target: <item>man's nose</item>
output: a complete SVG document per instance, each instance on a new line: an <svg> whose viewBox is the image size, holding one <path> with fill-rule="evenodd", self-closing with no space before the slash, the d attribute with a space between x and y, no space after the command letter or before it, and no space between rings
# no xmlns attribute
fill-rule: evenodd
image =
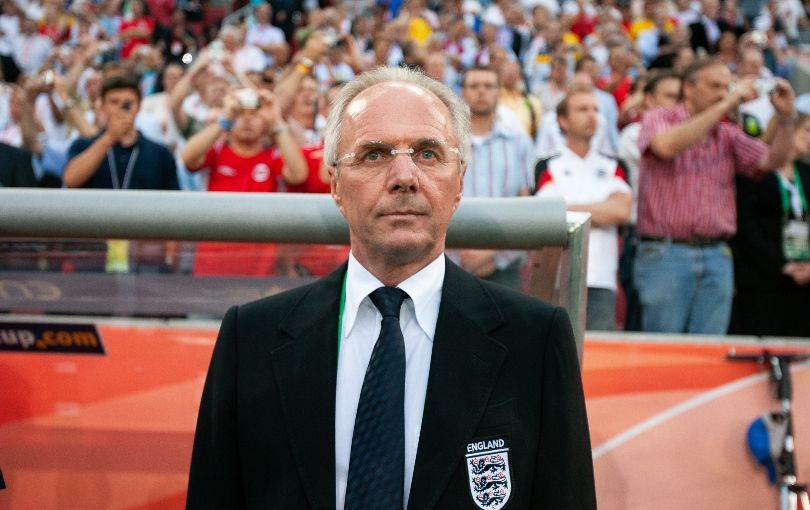
<svg viewBox="0 0 810 510"><path fill-rule="evenodd" d="M412 158L412 154L401 152L393 155L388 172L389 186L392 191L417 191L419 184L419 175L420 171Z"/></svg>

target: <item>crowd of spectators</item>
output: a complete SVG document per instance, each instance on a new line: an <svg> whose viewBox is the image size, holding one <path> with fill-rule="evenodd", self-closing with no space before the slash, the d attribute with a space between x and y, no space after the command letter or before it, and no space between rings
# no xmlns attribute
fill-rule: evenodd
<svg viewBox="0 0 810 510"><path fill-rule="evenodd" d="M415 67L459 93L472 115L472 145L464 191L466 196L562 195L572 210L590 211L594 219L588 285L593 299L588 324L606 330L615 326L615 301L626 303L621 322L630 330L724 333L731 321L732 332L778 334L797 304L810 305L810 256L807 252L807 167L797 162L810 151L810 130L800 96L795 109L790 81L808 33L810 2L797 0L286 0L253 0L247 5L209 0L0 0L0 186L329 193L329 161L324 161L322 137L332 99L341 86L359 73L380 65ZM345 248L287 252L287 248L200 244L186 269L197 274L322 274L345 257ZM525 253L478 251L451 253L462 266L480 276L518 287ZM732 278L729 240L740 268ZM789 333L810 335L800 324ZM735 319L730 319L735 285L736 280ZM166 261L175 248L166 246Z"/></svg>

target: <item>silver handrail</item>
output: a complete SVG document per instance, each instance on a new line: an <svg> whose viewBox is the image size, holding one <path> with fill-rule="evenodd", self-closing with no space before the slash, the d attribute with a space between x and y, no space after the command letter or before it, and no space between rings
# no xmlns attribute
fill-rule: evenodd
<svg viewBox="0 0 810 510"><path fill-rule="evenodd" d="M349 244L348 225L329 195L280 193L265 194L144 191L7 189L0 189L0 238L146 239L331 244ZM535 271L530 286L530 293L565 307L570 314L581 355L585 321L587 236L591 218L587 214L566 213L564 200L532 197L509 198L463 198L448 231L447 248L469 248L530 250Z"/></svg>
<svg viewBox="0 0 810 510"><path fill-rule="evenodd" d="M0 236L155 239L346 244L349 238L347 225L329 195L281 193L266 194L141 191L9 189L0 189ZM519 249L530 249L545 245L565 245L568 239L564 201L557 199L524 197L495 199L469 198L463 199L448 233L448 246L453 247Z"/></svg>

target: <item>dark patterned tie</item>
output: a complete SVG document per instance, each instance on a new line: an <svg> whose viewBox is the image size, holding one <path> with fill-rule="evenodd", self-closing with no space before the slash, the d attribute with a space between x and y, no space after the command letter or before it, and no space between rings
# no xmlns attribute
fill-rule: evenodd
<svg viewBox="0 0 810 510"><path fill-rule="evenodd" d="M380 287L368 296L382 315L381 330L366 371L357 410L352 442L344 510L401 510L403 506L404 462L404 395L406 359L403 335L399 323L399 315L402 302L409 296L399 288Z"/></svg>

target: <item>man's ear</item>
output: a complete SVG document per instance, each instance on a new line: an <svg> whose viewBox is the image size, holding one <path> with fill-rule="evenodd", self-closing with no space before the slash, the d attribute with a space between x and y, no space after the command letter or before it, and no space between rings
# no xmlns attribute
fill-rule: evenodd
<svg viewBox="0 0 810 510"><path fill-rule="evenodd" d="M345 217L344 207L342 203L342 198L340 194L339 187L339 180L334 167L329 167L330 181L331 191L331 195L337 206L342 215Z"/></svg>
<svg viewBox="0 0 810 510"><path fill-rule="evenodd" d="M459 189L457 194L455 197L455 202L453 208L454 213L457 209L463 195L464 185L464 177L467 169L467 165L465 164L459 173L458 178L459 176Z"/></svg>

